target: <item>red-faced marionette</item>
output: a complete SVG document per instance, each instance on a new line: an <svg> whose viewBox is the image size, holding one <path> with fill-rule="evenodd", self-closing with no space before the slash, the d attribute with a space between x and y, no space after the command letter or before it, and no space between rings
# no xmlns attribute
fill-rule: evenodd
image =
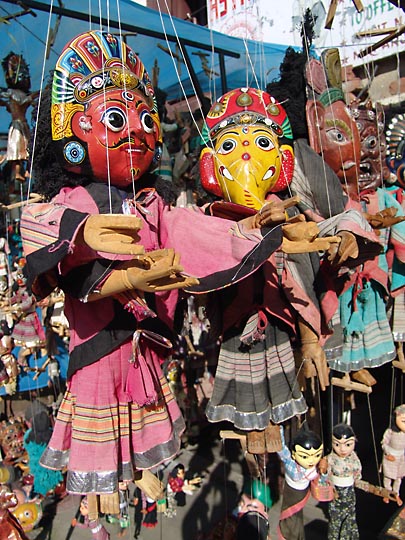
<svg viewBox="0 0 405 540"><path fill-rule="evenodd" d="M82 34L70 42L58 60L53 81L52 102L52 138L58 149L64 168L75 173L89 175L100 182L112 179L115 186L124 187L137 180L161 158L161 141L160 124L152 84L142 62L124 42L109 34L92 32Z"/></svg>
<svg viewBox="0 0 405 540"><path fill-rule="evenodd" d="M389 177L389 171L386 162L386 140L384 132L384 112L380 104L376 104L375 108L373 108L370 99L364 103L357 106L352 106L353 114L356 121L359 132L361 144L361 157L359 175L358 181L360 193L366 190L374 190L382 185Z"/></svg>
<svg viewBox="0 0 405 540"><path fill-rule="evenodd" d="M250 88L240 88L224 94L211 108L206 118L206 136L211 142L214 148L205 148L202 152L200 160L201 182L204 189L225 200L257 210L262 207L268 193L282 191L287 188L292 178L294 161L291 126L283 108L272 96L265 92Z"/></svg>
<svg viewBox="0 0 405 540"><path fill-rule="evenodd" d="M358 180L361 148L359 132L351 109L346 105L342 88L341 67L338 49L328 49L321 54L321 61L311 58L307 64L306 73L308 96L306 107L309 139L311 147L318 153L322 155L325 161L337 175L345 192L354 200L358 200Z"/></svg>

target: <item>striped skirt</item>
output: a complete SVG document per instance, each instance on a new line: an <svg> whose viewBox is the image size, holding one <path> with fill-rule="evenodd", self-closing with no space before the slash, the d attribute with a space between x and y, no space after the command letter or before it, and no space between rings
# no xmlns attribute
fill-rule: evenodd
<svg viewBox="0 0 405 540"><path fill-rule="evenodd" d="M249 346L242 344L240 334L235 332L223 341L220 352L212 396L207 407L206 414L210 422L229 421L237 428L243 430L264 430L271 422L280 423L307 410L307 406L296 379L294 359L288 334L276 326L267 323L262 339Z"/></svg>
<svg viewBox="0 0 405 540"><path fill-rule="evenodd" d="M159 356L154 350L142 348L149 369L148 377L152 376L156 382L157 399L151 404L141 406L127 395L127 378L134 365L128 362L132 355L132 342L127 342L118 349L94 363L77 371L68 382L67 390L59 410L52 437L47 448L41 458L41 465L53 469L67 469L67 491L74 494L97 493L109 493L117 491L119 481L133 479L133 469L150 469L171 458L179 452L181 435L184 430L184 420L160 368ZM142 372L135 375L142 377Z"/></svg>

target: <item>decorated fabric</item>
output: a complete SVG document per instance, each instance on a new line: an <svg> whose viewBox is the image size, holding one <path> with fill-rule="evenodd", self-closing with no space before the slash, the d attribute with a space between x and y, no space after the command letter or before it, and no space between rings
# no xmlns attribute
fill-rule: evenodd
<svg viewBox="0 0 405 540"><path fill-rule="evenodd" d="M57 469L67 468L67 490L72 493L109 492L117 490L119 470L125 479L131 480L133 467L150 468L170 458L178 451L184 423L177 405L161 372L160 365L167 353L146 338L140 341L142 355L147 363L136 363L137 369L128 362L133 353L131 339L137 324L136 317L117 300L110 297L98 300L97 306L80 301L104 279L106 266L125 257L95 253L74 243L78 228L89 214L108 211L110 200L108 186L96 182L84 188L64 189L52 204L27 207L22 218L22 234L27 247L27 262L30 280L41 282L54 267L60 271L60 284L66 295L65 311L70 327L70 359L68 388L60 408L52 439L41 460L44 466ZM242 278L256 269L280 243L279 232L268 236L269 243L262 243L257 232L249 238L235 223L204 215L201 211L167 207L153 189L141 194L135 205L144 223L139 235L146 251L170 246L180 251L185 270L191 274L201 276L200 288L219 287ZM178 293L173 291L155 295L155 311L161 322L171 326ZM138 403L139 392L129 393L129 376L132 390L141 387L147 378L154 382L154 403ZM121 212L128 193L111 188L113 212ZM50 222L50 214L53 218L46 235L37 234ZM216 239L218 250L214 257L212 239ZM249 251L254 251L255 257L249 260ZM148 324L159 321L150 318ZM262 250L261 259L255 256Z"/></svg>

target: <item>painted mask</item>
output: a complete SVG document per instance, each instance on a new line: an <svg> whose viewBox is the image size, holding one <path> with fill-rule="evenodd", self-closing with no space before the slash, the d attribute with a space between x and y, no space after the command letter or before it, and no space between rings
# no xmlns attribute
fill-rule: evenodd
<svg viewBox="0 0 405 540"><path fill-rule="evenodd" d="M405 114L397 114L392 119L386 132L387 148L387 156L386 158L387 164L391 172L396 176L396 180L401 187L405 187Z"/></svg>
<svg viewBox="0 0 405 540"><path fill-rule="evenodd" d="M17 518L24 532L32 531L35 527L40 521L43 515L41 506L39 503L31 502L26 502L19 505L11 510L13 515Z"/></svg>
<svg viewBox="0 0 405 540"><path fill-rule="evenodd" d="M124 187L139 179L142 175L157 164L161 154L161 131L153 87L143 64L130 47L111 34L99 32L87 32L76 37L66 46L57 63L53 81L51 118L52 122L52 138L65 168L74 173L88 175L99 181L105 182L110 178L113 185Z"/></svg>
<svg viewBox="0 0 405 540"><path fill-rule="evenodd" d="M272 96L259 90L248 88L241 88L229 92L221 97L211 108L206 119L206 138L213 142L213 148L206 148L202 151L200 159L201 182L204 189L228 201L258 210L262 207L268 193L286 189L292 179L294 161L291 126L284 109Z"/></svg>
<svg viewBox="0 0 405 540"><path fill-rule="evenodd" d="M351 110L345 103L341 80L339 54L336 48L322 52L321 62L312 58L307 64L306 71L309 98L307 102L306 109L310 145L317 153L322 155L325 161L337 175L345 192L353 199L358 200L359 196L358 181L361 149L359 132Z"/></svg>
<svg viewBox="0 0 405 540"><path fill-rule="evenodd" d="M361 146L361 156L359 178L358 180L360 192L371 189L375 190L376 188L381 186L382 182L388 179L389 175L389 171L386 162L386 141L384 131L384 121L382 108L377 103L376 110L372 108L371 103L367 103L356 108L353 108L360 136Z"/></svg>
<svg viewBox="0 0 405 540"><path fill-rule="evenodd" d="M16 418L11 418L8 420L0 423L0 443L3 453L4 461L11 462L24 456L25 452L23 439L25 431L25 426L23 421Z"/></svg>

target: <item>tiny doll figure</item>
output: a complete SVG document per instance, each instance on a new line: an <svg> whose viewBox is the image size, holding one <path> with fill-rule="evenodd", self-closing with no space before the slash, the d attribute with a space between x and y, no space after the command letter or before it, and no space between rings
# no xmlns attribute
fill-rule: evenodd
<svg viewBox="0 0 405 540"><path fill-rule="evenodd" d="M399 495L402 479L405 473L405 459L404 455L405 443L405 403L394 409L394 416L392 420L392 425L384 433L382 441L383 457L382 467L384 476L383 481L384 487L397 493L397 502L399 506L403 503ZM384 499L384 502L388 503L388 499Z"/></svg>
<svg viewBox="0 0 405 540"><path fill-rule="evenodd" d="M11 52L2 60L2 66L4 71L6 82L8 89L0 91L0 105L6 106L11 115L12 119L8 135L7 160L11 162L12 166L12 180L17 180L22 182L26 179L23 174L22 163L28 160L28 146L30 135L30 130L25 115L26 111L38 94L37 92L30 94L30 86L31 84L28 66L22 56Z"/></svg>
<svg viewBox="0 0 405 540"><path fill-rule="evenodd" d="M93 540L109 540L110 536L108 532L98 519L94 520L89 519L88 514L88 505L87 498L84 496L80 504L80 514L85 518L83 523L74 518L71 523L72 527L89 528L92 534Z"/></svg>
<svg viewBox="0 0 405 540"><path fill-rule="evenodd" d="M136 486L134 491L133 500L133 504L135 509L134 516L134 538L137 539L140 534L143 517L142 508L142 493L140 488Z"/></svg>
<svg viewBox="0 0 405 540"><path fill-rule="evenodd" d="M154 528L158 525L157 514L157 502L151 498L147 496L145 496L144 504L143 509L144 518L142 524L143 527L150 528Z"/></svg>
<svg viewBox="0 0 405 540"><path fill-rule="evenodd" d="M356 519L356 499L354 487L355 481L361 478L362 467L359 458L354 450L356 439L352 427L344 423L335 425L332 432L332 452L327 456L328 464L328 472L329 478L334 487L335 497L329 504L328 540L355 540L359 538L359 534Z"/></svg>
<svg viewBox="0 0 405 540"><path fill-rule="evenodd" d="M186 471L184 465L180 463L170 472L167 487L167 508L165 512L166 517L174 517L176 514L175 501L179 507L186 505L186 494L191 494L201 482L201 478L197 477L187 481L185 478Z"/></svg>
<svg viewBox="0 0 405 540"><path fill-rule="evenodd" d="M285 467L285 480L282 505L281 509L279 525L279 538L282 540L304 540L305 538L303 515L303 509L310 496L310 482L319 477L318 466L321 470L320 464L323 452L323 444L320 438L315 432L303 430L297 433L293 439L291 445L292 451L290 451L285 442L284 434L284 430L281 428L282 450L277 452Z"/></svg>

